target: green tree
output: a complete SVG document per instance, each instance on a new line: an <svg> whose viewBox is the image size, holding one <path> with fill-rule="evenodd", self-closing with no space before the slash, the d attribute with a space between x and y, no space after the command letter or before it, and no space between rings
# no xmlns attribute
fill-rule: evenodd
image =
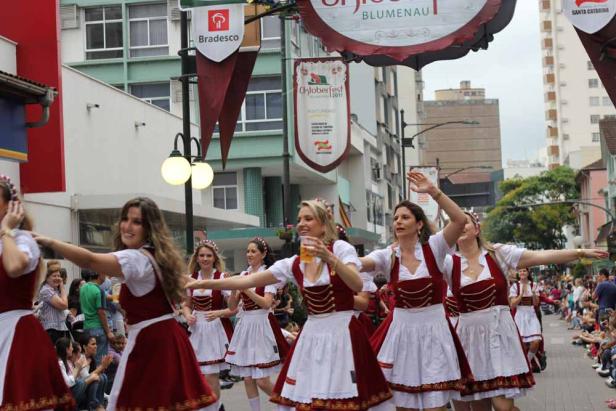
<svg viewBox="0 0 616 411"><path fill-rule="evenodd" d="M575 172L567 166L561 166L552 170L546 171L537 176L525 178L514 178L503 181L500 185L503 196L489 213L484 224L484 233L487 239L494 242L522 242L530 249L552 249L563 248L566 240L562 232L562 226L575 224L575 218L570 205L550 205L534 207L524 207L525 204L541 203L577 199L579 195L575 180Z"/></svg>

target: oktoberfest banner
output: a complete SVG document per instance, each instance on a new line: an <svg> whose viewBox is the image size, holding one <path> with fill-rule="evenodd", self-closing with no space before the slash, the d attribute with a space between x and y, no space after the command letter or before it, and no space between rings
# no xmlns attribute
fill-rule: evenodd
<svg viewBox="0 0 616 411"><path fill-rule="evenodd" d="M349 78L348 65L339 58L314 58L295 60L294 71L295 146L299 155L308 166L322 173L328 172L336 168L346 157L350 148L350 119Z"/></svg>
<svg viewBox="0 0 616 411"><path fill-rule="evenodd" d="M437 202L427 193L418 193L410 190L409 199L410 201L420 206L423 210L428 220L433 222L438 219L439 207ZM439 184L438 171L438 167L413 167L412 170L415 171L420 172L426 176L437 188Z"/></svg>

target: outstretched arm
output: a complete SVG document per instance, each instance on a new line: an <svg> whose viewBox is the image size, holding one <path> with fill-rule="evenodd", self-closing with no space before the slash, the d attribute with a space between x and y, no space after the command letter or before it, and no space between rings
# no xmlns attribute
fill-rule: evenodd
<svg viewBox="0 0 616 411"><path fill-rule="evenodd" d="M537 251L525 250L519 260L517 268L522 268L539 265L558 264L563 264L581 258L605 258L609 255L606 251L595 249L570 249L568 250L539 250Z"/></svg>
<svg viewBox="0 0 616 411"><path fill-rule="evenodd" d="M241 290L269 285L279 282L279 280L268 270L256 273L246 276L233 276L229 278L225 278L216 280L211 279L207 280L200 280L190 281L186 284L185 288L198 289L234 290Z"/></svg>

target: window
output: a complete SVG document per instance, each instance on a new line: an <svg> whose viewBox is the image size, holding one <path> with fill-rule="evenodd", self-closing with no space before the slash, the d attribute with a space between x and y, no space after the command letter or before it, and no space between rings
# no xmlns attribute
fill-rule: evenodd
<svg viewBox="0 0 616 411"><path fill-rule="evenodd" d="M591 61L589 59L587 62L587 69L590 70L594 70L594 67Z"/></svg>
<svg viewBox="0 0 616 411"><path fill-rule="evenodd" d="M591 114L590 119L591 124L598 124L600 120L600 115L592 115Z"/></svg>
<svg viewBox="0 0 616 411"><path fill-rule="evenodd" d="M367 190L366 192L367 206L367 218L368 222L378 225L384 225L383 198L379 196L371 191Z"/></svg>
<svg viewBox="0 0 616 411"><path fill-rule="evenodd" d="M279 130L283 128L282 117L282 106L281 81L279 77L263 77L251 79L238 122L237 131Z"/></svg>
<svg viewBox="0 0 616 411"><path fill-rule="evenodd" d="M599 84L598 79L588 79L588 87L591 88L598 88L599 86Z"/></svg>
<svg viewBox="0 0 616 411"><path fill-rule="evenodd" d="M217 208L228 210L238 210L238 198L237 175L235 172L227 172L225 173L215 173L212 185L213 191L213 206Z"/></svg>
<svg viewBox="0 0 616 411"><path fill-rule="evenodd" d="M165 83L134 84L130 86L130 93L135 96L147 102L169 111L170 109L170 83Z"/></svg>
<svg viewBox="0 0 616 411"><path fill-rule="evenodd" d="M119 58L123 57L122 9L120 5L114 6L91 8L85 8L86 60L114 58Z"/></svg>
<svg viewBox="0 0 616 411"><path fill-rule="evenodd" d="M266 16L261 19L261 45L262 49L276 49L280 48L280 18L277 16Z"/></svg>
<svg viewBox="0 0 616 411"><path fill-rule="evenodd" d="M589 101L590 106L599 106L600 104L600 98L598 97L591 97L590 96Z"/></svg>
<svg viewBox="0 0 616 411"><path fill-rule="evenodd" d="M169 53L167 34L167 6L165 2L161 4L145 4L130 6L128 10L129 20L130 57L138 57L168 55Z"/></svg>
<svg viewBox="0 0 616 411"><path fill-rule="evenodd" d="M592 135L592 142L599 142L600 140L600 133L598 132L593 132Z"/></svg>
<svg viewBox="0 0 616 411"><path fill-rule="evenodd" d="M613 106L613 104L610 98L611 97L605 96L602 98L602 102L603 106Z"/></svg>

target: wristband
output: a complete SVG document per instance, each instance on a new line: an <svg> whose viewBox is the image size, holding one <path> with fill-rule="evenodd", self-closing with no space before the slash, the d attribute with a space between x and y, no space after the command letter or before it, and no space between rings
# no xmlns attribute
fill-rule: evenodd
<svg viewBox="0 0 616 411"><path fill-rule="evenodd" d="M438 190L437 194L433 196L433 200L435 201L439 201L437 200L442 196L443 192L440 190Z"/></svg>

